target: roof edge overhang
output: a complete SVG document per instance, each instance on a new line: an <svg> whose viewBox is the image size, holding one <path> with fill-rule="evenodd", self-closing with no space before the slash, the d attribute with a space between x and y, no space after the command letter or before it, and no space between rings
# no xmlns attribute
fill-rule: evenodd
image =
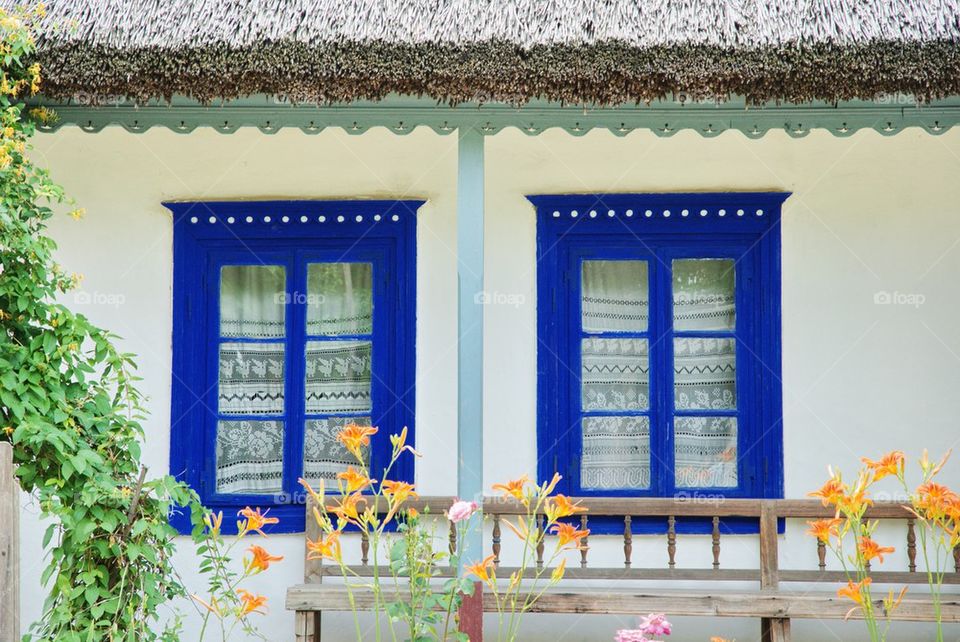
<svg viewBox="0 0 960 642"><path fill-rule="evenodd" d="M39 129L50 132L71 125L93 133L113 125L138 134L157 127L185 134L200 128L211 128L226 134L245 128L256 128L268 135L290 127L311 134L335 127L356 135L375 128L385 128L396 134L406 134L422 126L444 135L459 129L474 129L487 136L511 127L533 136L557 127L577 136L594 129L605 129L620 137L636 130L648 130L661 137L689 129L709 138L733 129L750 138L758 138L770 131L782 131L796 138L818 128L837 136L847 136L867 128L889 136L914 126L938 135L960 123L960 95L921 104L910 96L893 96L871 101L780 103L753 106L741 97L722 102L660 101L645 104L611 107L586 106L534 101L518 106L496 103L438 104L434 99L392 95L383 100L324 105L292 104L280 98L262 95L208 104L184 97L138 103L125 98L105 97L92 104L84 95L65 102L38 99L31 102L53 109L59 117L56 123Z"/></svg>

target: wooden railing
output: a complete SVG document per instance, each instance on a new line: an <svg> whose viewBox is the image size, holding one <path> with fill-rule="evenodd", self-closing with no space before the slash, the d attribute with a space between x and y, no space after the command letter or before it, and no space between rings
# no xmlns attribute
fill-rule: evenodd
<svg viewBox="0 0 960 642"><path fill-rule="evenodd" d="M703 502L681 499L621 498L581 498L582 505L589 509L588 513L577 516L581 528L589 528L591 521L601 518L623 524L622 535L593 535L585 540L578 567L568 566L565 577L569 579L588 580L610 579L625 580L744 581L759 582L761 588L775 588L779 582L841 582L847 578L842 571L827 570L825 545L810 538L811 563L808 569L783 569L779 563L778 519L815 519L833 517L833 510L816 500L770 500L732 499ZM895 521L903 523L902 545L907 557L906 569L898 571L880 570L870 573L875 583L923 584L927 582L926 573L917 564L917 526L914 518L900 502L878 502L869 508L866 517L884 522ZM749 518L758 520L760 548L756 565L749 568L726 567L722 564L723 538L721 523L724 518ZM663 517L666 527L666 542L663 554L664 566L638 566L633 558L633 520L642 517ZM678 568L677 557L687 536L677 532L677 519L691 517L700 518L710 525L711 566L702 568ZM495 498L486 498L482 510L492 524L489 553L493 554L500 576L507 576L517 569L500 565L503 551L502 519L524 513L524 509L516 503ZM594 564L590 559L591 540L597 537L622 539L623 558L620 564ZM423 497L409 504L422 512L429 507L431 514L442 516L453 500L447 497ZM339 569L310 559L306 564L305 582L320 582L324 576L341 575ZM360 538L360 564L351 568L360 575L370 574L369 542ZM945 574L945 584L960 584L960 547L954 551L954 572ZM308 518L307 537L314 539L318 536L316 525ZM544 549L542 545L537 552L535 565L542 568ZM450 523L450 546L452 551L456 540ZM792 524L787 528L806 528L805 524Z"/></svg>

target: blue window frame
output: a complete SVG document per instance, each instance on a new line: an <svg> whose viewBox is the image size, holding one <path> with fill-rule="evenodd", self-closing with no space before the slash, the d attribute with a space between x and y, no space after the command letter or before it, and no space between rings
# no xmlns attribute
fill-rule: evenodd
<svg viewBox="0 0 960 642"><path fill-rule="evenodd" d="M537 209L538 249L538 475L542 481L561 472L560 492L578 496L727 497L783 497L780 360L780 209L787 193L681 193L677 194L606 194L530 196ZM694 522L677 528L694 531L700 527Z"/></svg>
<svg viewBox="0 0 960 642"><path fill-rule="evenodd" d="M173 364L171 434L171 473L193 486L208 507L229 513L247 506L266 508L281 520L273 532L298 532L304 529L304 497L297 479L333 478L348 460L333 438L339 425L367 422L380 428L369 449L373 471L382 468L389 456L389 434L408 426L411 444L414 438L415 247L417 210L423 201L258 201L250 202L169 202L174 220ZM395 478L413 482L413 461L404 458L395 469ZM180 531L190 532L189 515L177 514L171 520ZM235 528L234 519L225 519L224 529Z"/></svg>

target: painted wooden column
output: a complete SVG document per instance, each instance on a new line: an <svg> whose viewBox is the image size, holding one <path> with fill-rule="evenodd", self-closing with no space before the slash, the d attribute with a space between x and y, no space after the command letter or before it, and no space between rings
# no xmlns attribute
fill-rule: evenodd
<svg viewBox="0 0 960 642"><path fill-rule="evenodd" d="M458 293L458 496L463 499L481 501L483 489L483 308L484 204L484 142L482 134L474 128L459 128L458 133L457 235ZM482 641L482 586L477 582L475 597L466 599L461 609L461 629L475 642ZM461 557L461 567L483 557L481 528L476 528L466 534Z"/></svg>
<svg viewBox="0 0 960 642"><path fill-rule="evenodd" d="M13 449L9 442L0 442L0 642L13 642L20 639L19 624L19 572L19 487L14 476Z"/></svg>

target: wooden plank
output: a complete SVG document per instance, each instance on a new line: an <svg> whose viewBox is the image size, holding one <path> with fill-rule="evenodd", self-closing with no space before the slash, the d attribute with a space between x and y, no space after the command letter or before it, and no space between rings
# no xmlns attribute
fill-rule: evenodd
<svg viewBox="0 0 960 642"><path fill-rule="evenodd" d="M314 633L314 623L315 613L307 611L298 611L295 615L295 636L296 642L319 642Z"/></svg>
<svg viewBox="0 0 960 642"><path fill-rule="evenodd" d="M779 580L778 570L777 511L775 505L772 501L767 501L762 504L760 519L760 583L762 589L777 589Z"/></svg>
<svg viewBox="0 0 960 642"><path fill-rule="evenodd" d="M19 639L20 596L19 591L20 568L19 567L19 487L14 476L13 451L10 442L0 442L0 608L2 612L0 619L0 642L13 642Z"/></svg>
<svg viewBox="0 0 960 642"><path fill-rule="evenodd" d="M313 515L313 510L315 503L313 499L309 498L307 502L306 511L306 519L304 545L305 549L304 557L305 561L304 566L304 581L307 583L318 582L322 582L324 574L325 568L321 559L307 559L307 541L317 541L321 536L321 530Z"/></svg>
<svg viewBox="0 0 960 642"><path fill-rule="evenodd" d="M698 592L659 590L655 592L622 590L616 591L582 589L578 590L550 590L544 593L531 612L597 614L634 614L640 612L668 612L677 616L698 616L825 619L844 619L850 610L849 600L838 598L834 592L814 592L800 593L777 591L733 592ZM287 591L286 609L298 611L323 610L344 611L351 610L347 592L344 586L305 584L291 587ZM891 618L903 621L933 621L934 609L930 599L904 599ZM960 597L943 597L942 610L944 622L960 623ZM354 598L360 609L372 609L373 597L369 590L358 587L354 589ZM488 599L484 601L484 612L495 612L495 601ZM882 600L877 599L876 606L882 613ZM855 612L851 618L863 617Z"/></svg>
<svg viewBox="0 0 960 642"><path fill-rule="evenodd" d="M843 571L795 570L778 570L780 582L805 582L846 583L848 578ZM869 573L874 584L908 584L927 585L927 577L925 572L892 571L878 571ZM948 585L960 585L960 573L944 573L943 584Z"/></svg>

